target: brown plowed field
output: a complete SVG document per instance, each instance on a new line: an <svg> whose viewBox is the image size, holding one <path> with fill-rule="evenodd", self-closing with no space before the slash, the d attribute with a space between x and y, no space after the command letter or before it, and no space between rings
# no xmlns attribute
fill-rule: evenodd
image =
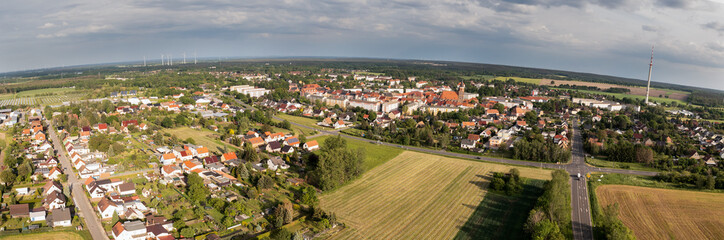
<svg viewBox="0 0 724 240"><path fill-rule="evenodd" d="M563 84L571 85L584 86L597 87L603 90L611 88L626 88L631 90L629 94L645 96L646 94L646 87L635 87L604 83L585 82L579 81L554 80L548 79L541 79L540 85L554 86L565 85ZM652 88L650 91L650 97L658 97L659 95L666 96L668 95L670 99L675 99L685 101L689 94L685 92L671 90L655 89ZM555 84L550 84L552 80Z"/></svg>
<svg viewBox="0 0 724 240"><path fill-rule="evenodd" d="M698 240L705 239L724 239L724 193L713 193L629 186L619 185L603 185L596 188L597 200L602 207L618 202L620 212L619 217L627 227L631 229L639 240L651 239L694 239Z"/></svg>

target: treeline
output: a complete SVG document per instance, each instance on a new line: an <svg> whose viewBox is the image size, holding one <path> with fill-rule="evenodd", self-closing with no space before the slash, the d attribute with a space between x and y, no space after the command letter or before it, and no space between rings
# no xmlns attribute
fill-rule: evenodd
<svg viewBox="0 0 724 240"><path fill-rule="evenodd" d="M311 154L307 156L307 164L310 170L308 176L309 182L324 191L334 189L355 178L362 174L364 170L362 165L365 153L361 148L356 150L348 149L346 140L339 135L326 139L319 152Z"/></svg>
<svg viewBox="0 0 724 240"><path fill-rule="evenodd" d="M624 88L612 87L605 90L604 90L605 92L616 93L629 93L630 91L630 89L628 88Z"/></svg>
<svg viewBox="0 0 724 240"><path fill-rule="evenodd" d="M622 162L636 162L641 163L652 164L654 159L654 155L653 150L649 147L645 146L641 144L632 144L627 141L621 141L618 143L609 145L607 150L606 150L609 161Z"/></svg>
<svg viewBox="0 0 724 240"><path fill-rule="evenodd" d="M705 91L696 91L688 96L688 102L693 104L711 107L720 107L724 106L724 94Z"/></svg>
<svg viewBox="0 0 724 240"><path fill-rule="evenodd" d="M562 148L550 140L545 140L540 138L529 138L531 139L524 138L514 143L512 154L513 158L524 160L544 162L566 162L571 158L571 152L566 148Z"/></svg>
<svg viewBox="0 0 724 240"><path fill-rule="evenodd" d="M530 213L525 225L526 231L530 234L532 239L572 239L571 210L571 197L569 179L568 174L563 170L557 170L552 173L552 179L545 184L544 193L537 201L536 206Z"/></svg>

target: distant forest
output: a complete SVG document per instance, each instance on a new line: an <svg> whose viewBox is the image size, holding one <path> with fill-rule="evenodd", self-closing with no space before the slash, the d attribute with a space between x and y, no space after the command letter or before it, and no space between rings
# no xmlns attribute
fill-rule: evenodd
<svg viewBox="0 0 724 240"><path fill-rule="evenodd" d="M461 81L461 76L472 76L485 75L507 77L544 78L559 80L574 80L607 83L631 86L646 86L646 81L642 80L595 74L555 70L488 64L457 62L414 60L396 60L349 58L271 58L273 59L226 60L221 62L215 61L205 61L195 65L155 66L142 67L137 63L125 63L81 66L5 73L0 73L0 83L10 83L18 81L17 79L30 77L41 80L57 79L63 77L69 77L103 75L133 71L145 71L174 68L181 70L196 70L213 66L219 71L238 71L243 72L260 71L270 73L282 71L303 71L318 72L324 68L331 68L353 70L367 70L371 72L379 72L397 78L404 79L410 76L415 76L430 80L437 80L455 83ZM708 106L724 106L724 91L658 82L652 82L651 87L670 89L691 92L688 102L699 105ZM5 92L16 92L22 89L16 89L4 84L0 84L0 88ZM68 82L60 85L68 86ZM21 90L30 90L26 88Z"/></svg>

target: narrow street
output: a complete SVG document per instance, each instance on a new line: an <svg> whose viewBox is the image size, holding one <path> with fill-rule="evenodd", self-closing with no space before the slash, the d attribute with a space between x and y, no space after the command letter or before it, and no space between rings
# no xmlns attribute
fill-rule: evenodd
<svg viewBox="0 0 724 240"><path fill-rule="evenodd" d="M70 187L72 198L76 208L80 211L80 215L84 218L87 228L90 232L94 240L103 239L109 239L106 234L99 219L91 205L90 201L86 195L83 186L82 180L73 172L71 163L61 141L58 137L57 132L51 122L47 121L49 127L47 132L48 132L53 143L53 147L57 152L57 156L63 167L63 172L68 175L68 179L67 183Z"/></svg>

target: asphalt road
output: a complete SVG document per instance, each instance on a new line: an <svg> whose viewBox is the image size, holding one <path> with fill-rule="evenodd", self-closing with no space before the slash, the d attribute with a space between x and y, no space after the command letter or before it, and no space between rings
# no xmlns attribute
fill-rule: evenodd
<svg viewBox="0 0 724 240"><path fill-rule="evenodd" d="M574 239L580 239L584 240L593 239L592 223L590 209L590 204L586 181L586 174L593 172L614 173L649 176L655 176L658 172L641 171L618 169L591 167L585 163L585 153L583 149L582 138L578 129L579 123L575 120L571 130L573 134L572 145L572 160L568 163L561 164L534 162L478 156L417 147L406 146L384 142L379 142L379 144L388 146L397 147L408 150L461 158L491 162L544 168L565 170L571 175L571 191L572 219L573 235ZM289 122L293 125L318 131L322 134L334 135L338 134L345 138L378 143L372 140L338 133L337 131L331 131L314 129L294 122ZM241 104L247 110L253 110L254 108L236 99L237 103ZM274 116L275 120L283 121L284 120ZM581 178L577 178L580 172Z"/></svg>
<svg viewBox="0 0 724 240"><path fill-rule="evenodd" d="M73 172L71 163L68 158L68 156L57 135L57 132L50 122L48 122L49 126L48 131L53 142L53 146L64 169L64 173L68 174L68 180L67 184L71 186L71 195L76 206L85 220L87 229L90 231L92 238L96 240L103 239L109 239L103 228L101 223L92 206L82 186L82 180Z"/></svg>
<svg viewBox="0 0 724 240"><path fill-rule="evenodd" d="M577 120L574 120L573 128L571 130L573 134L572 145L572 158L571 163L567 165L567 170L571 176L571 196L572 218L573 239L593 239L592 221L590 209L590 204L586 181L586 175L589 171L589 167L585 163L585 157L583 147L581 134L578 130L578 124Z"/></svg>

